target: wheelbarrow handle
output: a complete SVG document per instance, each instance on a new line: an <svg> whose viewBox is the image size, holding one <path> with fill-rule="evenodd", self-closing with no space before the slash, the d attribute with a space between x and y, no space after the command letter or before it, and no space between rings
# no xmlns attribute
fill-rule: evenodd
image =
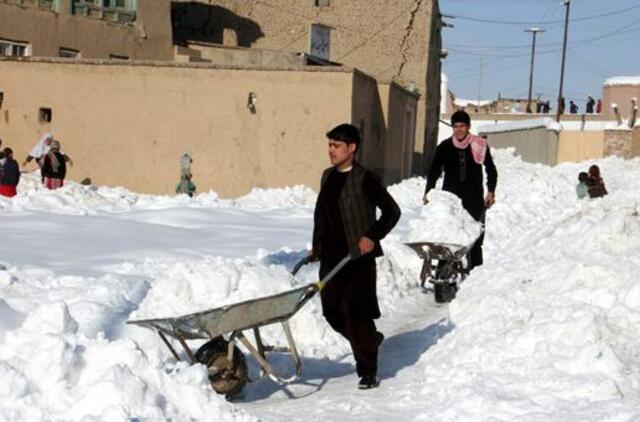
<svg viewBox="0 0 640 422"><path fill-rule="evenodd" d="M307 255L301 259L296 263L291 271L291 275L295 276L299 271L302 267L314 261L315 259L312 255Z"/></svg>
<svg viewBox="0 0 640 422"><path fill-rule="evenodd" d="M347 255L321 280L315 283L315 285L318 291L322 290L329 281L348 263L353 259L358 257L354 257L351 255Z"/></svg>

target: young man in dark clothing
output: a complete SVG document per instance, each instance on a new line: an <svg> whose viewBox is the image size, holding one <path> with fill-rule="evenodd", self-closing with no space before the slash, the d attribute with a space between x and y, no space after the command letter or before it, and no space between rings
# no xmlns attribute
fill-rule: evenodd
<svg viewBox="0 0 640 422"><path fill-rule="evenodd" d="M485 139L468 133L471 125L469 114L463 111L457 111L452 115L451 120L454 133L452 137L445 140L438 145L427 179L427 184L423 200L426 205L427 201L427 195L435 186L438 179L444 170L443 190L453 193L461 199L463 206L475 220L484 224L485 218L485 211L495 203L495 191L497 183L497 171L493 161L489 147ZM468 270L483 264L482 246L484 238L484 232L470 250L468 256ZM487 187L488 193L484 196L483 179L483 165L487 174Z"/></svg>
<svg viewBox="0 0 640 422"><path fill-rule="evenodd" d="M321 291L323 314L331 327L346 338L350 343L356 362L356 370L360 380L358 387L362 389L378 387L377 368L378 348L384 337L377 331L374 320L381 316L376 293L376 258L382 255L380 242L396 224L400 216L400 209L376 176L355 161L355 153L360 143L360 136L357 128L349 124L341 124L326 134L329 141L329 154L332 166L324 172L321 181L321 188L314 211L313 256L320 260L320 279L324 278L347 254L354 257ZM376 220L376 207L382 211L380 218Z"/></svg>

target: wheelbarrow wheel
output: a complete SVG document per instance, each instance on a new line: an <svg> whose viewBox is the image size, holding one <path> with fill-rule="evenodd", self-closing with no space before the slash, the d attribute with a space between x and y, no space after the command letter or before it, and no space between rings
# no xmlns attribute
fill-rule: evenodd
<svg viewBox="0 0 640 422"><path fill-rule="evenodd" d="M201 363L207 367L212 388L219 394L223 394L230 398L236 395L242 391L246 384L248 379L248 370L246 361L244 355L238 348L234 346L233 360L229 361L228 356L228 342L221 337L217 337L201 346L196 353L196 359Z"/></svg>
<svg viewBox="0 0 640 422"><path fill-rule="evenodd" d="M455 283L443 282L439 283L435 283L434 287L434 291L435 299L436 303L445 303L450 302L456 297L457 287Z"/></svg>

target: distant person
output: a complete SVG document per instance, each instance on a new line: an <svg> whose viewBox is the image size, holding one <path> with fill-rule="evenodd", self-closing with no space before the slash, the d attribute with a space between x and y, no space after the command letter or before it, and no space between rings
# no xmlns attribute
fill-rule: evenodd
<svg viewBox="0 0 640 422"><path fill-rule="evenodd" d="M593 114L594 112L594 108L596 104L596 103L593 97L592 96L588 96L588 99L586 105L586 113L589 114Z"/></svg>
<svg viewBox="0 0 640 422"><path fill-rule="evenodd" d="M41 179L44 184L44 176L42 173L42 167L44 163L44 159L50 150L52 142L54 141L54 136L50 133L46 133L36 144L32 149L25 159L23 163L23 167L27 166L29 162L35 159L38 165L41 169ZM73 162L69 156L65 154L62 154L65 162L69 162L70 165L73 165Z"/></svg>
<svg viewBox="0 0 640 422"><path fill-rule="evenodd" d="M538 100L536 104L536 113L539 114L541 113L543 108L543 104L542 102Z"/></svg>
<svg viewBox="0 0 640 422"><path fill-rule="evenodd" d="M542 110L543 113L547 114L551 111L550 101L548 100L543 103Z"/></svg>
<svg viewBox="0 0 640 422"><path fill-rule="evenodd" d="M196 191L196 187L192 180L192 174L190 173L186 175L181 177L181 181L178 184L176 188L176 193L186 194L190 197L193 197Z"/></svg>
<svg viewBox="0 0 640 422"><path fill-rule="evenodd" d="M428 173L426 189L422 201L427 204L429 191L435 188L437 181L444 171L443 190L454 194L461 199L462 205L465 209L475 220L484 224L486 212L495 202L495 191L497 183L498 173L492 158L490 149L486 140L469 132L471 125L470 117L466 112L458 111L451 116L451 125L453 129L453 136L440 143L436 148L434 160ZM468 255L468 270L483 264L482 246L484 238L484 232L470 249ZM483 183L483 169L487 176L487 192L485 197Z"/></svg>
<svg viewBox="0 0 640 422"><path fill-rule="evenodd" d="M558 102L558 110L559 114L564 114L565 110L565 105L566 105L564 97L561 97Z"/></svg>
<svg viewBox="0 0 640 422"><path fill-rule="evenodd" d="M602 197L608 194L604 181L600 173L600 169L597 165L593 165L589 168L588 177L588 182L587 180L589 197L594 198Z"/></svg>
<svg viewBox="0 0 640 422"><path fill-rule="evenodd" d="M58 189L64 185L64 179L66 175L66 166L65 157L60 152L60 142L54 139L50 144L50 150L44 157L42 168L42 175L44 179L45 188L52 190Z"/></svg>
<svg viewBox="0 0 640 422"><path fill-rule="evenodd" d="M570 101L570 113L573 114L577 114L578 112L578 105L576 104L572 101Z"/></svg>
<svg viewBox="0 0 640 422"><path fill-rule="evenodd" d="M589 189L588 182L589 176L587 172L580 172L578 178L579 182L577 186L576 187L576 192L578 199L582 199L586 197L587 197Z"/></svg>
<svg viewBox="0 0 640 422"><path fill-rule="evenodd" d="M25 168L29 162L35 159L39 166L42 167L43 162L44 158L49 151L51 143L54 139L52 133L46 133L34 146L29 153L22 164Z"/></svg>
<svg viewBox="0 0 640 422"><path fill-rule="evenodd" d="M0 167L0 195L8 197L14 197L17 193L17 188L20 178L20 170L17 161L13 159L13 151L9 147L2 149L2 163Z"/></svg>
<svg viewBox="0 0 640 422"><path fill-rule="evenodd" d="M602 110L602 104L601 99L598 99L596 105L596 112L597 114L601 114Z"/></svg>

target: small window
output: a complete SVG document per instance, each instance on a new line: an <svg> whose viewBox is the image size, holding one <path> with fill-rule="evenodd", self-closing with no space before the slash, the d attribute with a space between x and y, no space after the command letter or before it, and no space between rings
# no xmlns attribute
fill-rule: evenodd
<svg viewBox="0 0 640 422"><path fill-rule="evenodd" d="M39 111L39 119L40 123L50 123L52 120L52 109L50 108L40 108Z"/></svg>
<svg viewBox="0 0 640 422"><path fill-rule="evenodd" d="M81 53L77 50L65 48L60 48L59 51L59 57L66 58L79 58Z"/></svg>
<svg viewBox="0 0 640 422"><path fill-rule="evenodd" d="M29 44L26 43L0 39L0 56L28 56L30 52L29 51Z"/></svg>
<svg viewBox="0 0 640 422"><path fill-rule="evenodd" d="M330 0L314 0L314 5L317 7L326 7L330 6Z"/></svg>
<svg viewBox="0 0 640 422"><path fill-rule="evenodd" d="M120 55L110 54L109 57L109 59L114 60L129 60L129 58L128 56Z"/></svg>

